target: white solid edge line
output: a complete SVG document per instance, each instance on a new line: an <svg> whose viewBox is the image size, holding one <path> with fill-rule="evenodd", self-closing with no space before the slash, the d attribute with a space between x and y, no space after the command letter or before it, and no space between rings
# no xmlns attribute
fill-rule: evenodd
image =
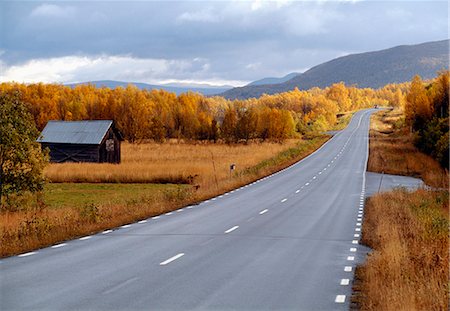
<svg viewBox="0 0 450 311"><path fill-rule="evenodd" d="M51 246L51 248L55 248L53 249L58 248L68 245L66 243L63 243L59 244Z"/></svg>
<svg viewBox="0 0 450 311"><path fill-rule="evenodd" d="M30 252L26 253L18 255L18 257L27 257L38 253L36 252Z"/></svg>
<svg viewBox="0 0 450 311"><path fill-rule="evenodd" d="M335 299L335 302L338 303L344 303L345 301L346 296L344 295L337 295Z"/></svg>
<svg viewBox="0 0 450 311"><path fill-rule="evenodd" d="M235 226L225 231L224 233L227 234L239 228L239 226Z"/></svg>
<svg viewBox="0 0 450 311"><path fill-rule="evenodd" d="M266 209L260 212L258 213L261 215L262 215L268 211L268 209Z"/></svg>
<svg viewBox="0 0 450 311"><path fill-rule="evenodd" d="M180 253L160 263L161 267L162 266L166 265L174 261L183 256L184 256L184 253Z"/></svg>

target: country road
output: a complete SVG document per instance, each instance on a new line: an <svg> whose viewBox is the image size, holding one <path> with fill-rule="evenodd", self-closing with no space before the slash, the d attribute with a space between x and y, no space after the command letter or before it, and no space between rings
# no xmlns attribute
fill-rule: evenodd
<svg viewBox="0 0 450 311"><path fill-rule="evenodd" d="M368 154L368 132L371 109L356 113L348 127L335 136L311 156L278 173L200 204L118 228L21 255L0 260L0 310L192 310L345 310L349 308L355 266L364 260L367 250L359 244L365 194L365 173Z"/></svg>

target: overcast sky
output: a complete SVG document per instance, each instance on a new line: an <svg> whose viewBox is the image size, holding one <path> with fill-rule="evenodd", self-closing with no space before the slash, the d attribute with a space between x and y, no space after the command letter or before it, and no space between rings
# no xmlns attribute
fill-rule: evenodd
<svg viewBox="0 0 450 311"><path fill-rule="evenodd" d="M268 76L282 76L291 72L301 72L325 61L347 54L382 49L404 44L411 44L448 39L448 1L190 1L70 1L0 1L0 81L37 82L75 82L110 79L132 82L162 83L171 82L195 82L217 84L239 85Z"/></svg>

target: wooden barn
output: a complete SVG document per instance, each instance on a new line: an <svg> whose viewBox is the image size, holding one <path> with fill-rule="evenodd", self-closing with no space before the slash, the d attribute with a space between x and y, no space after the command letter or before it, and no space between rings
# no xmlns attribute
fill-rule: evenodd
<svg viewBox="0 0 450 311"><path fill-rule="evenodd" d="M121 150L120 145L123 138L121 134L115 127L113 121L109 120L90 120L86 121L49 121L37 141L40 142L43 148L49 147L50 153L50 160L57 163L68 162L75 162L120 163L121 157Z"/></svg>

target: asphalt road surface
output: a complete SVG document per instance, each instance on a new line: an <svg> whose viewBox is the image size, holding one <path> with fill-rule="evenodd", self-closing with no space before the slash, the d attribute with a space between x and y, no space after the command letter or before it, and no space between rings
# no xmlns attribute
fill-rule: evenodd
<svg viewBox="0 0 450 311"><path fill-rule="evenodd" d="M365 173L368 154L368 134L370 109L356 113L348 127L335 136L311 156L280 172L241 188L193 206L118 228L21 255L0 260L0 310L192 310L343 310L349 308L355 265L364 260L367 250L359 243L365 196Z"/></svg>

